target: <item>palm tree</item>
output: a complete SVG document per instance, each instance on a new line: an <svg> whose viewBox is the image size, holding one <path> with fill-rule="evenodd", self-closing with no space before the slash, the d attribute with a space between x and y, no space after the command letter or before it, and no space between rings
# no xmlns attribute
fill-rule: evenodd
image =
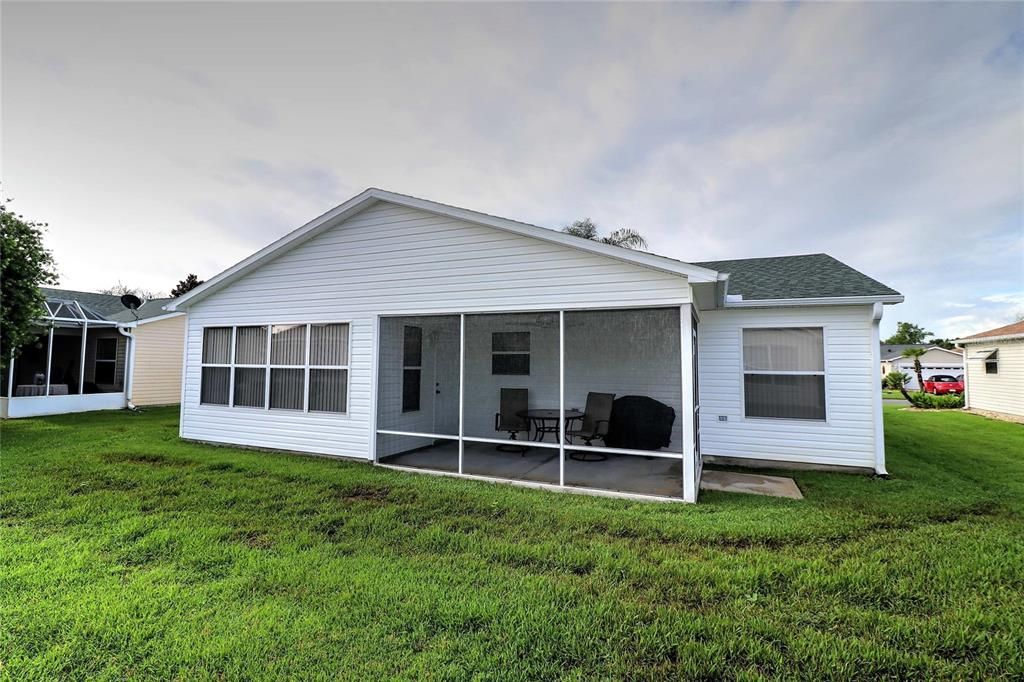
<svg viewBox="0 0 1024 682"><path fill-rule="evenodd" d="M924 391L924 385L920 357L924 355L927 351L927 349L921 348L908 348L903 351L902 356L904 357L913 359L913 367L918 381L919 391Z"/></svg>
<svg viewBox="0 0 1024 682"><path fill-rule="evenodd" d="M562 231L571 235L629 249L647 249L646 239L636 231L628 228L621 228L604 237L598 237L598 228L590 218L584 218L564 227Z"/></svg>

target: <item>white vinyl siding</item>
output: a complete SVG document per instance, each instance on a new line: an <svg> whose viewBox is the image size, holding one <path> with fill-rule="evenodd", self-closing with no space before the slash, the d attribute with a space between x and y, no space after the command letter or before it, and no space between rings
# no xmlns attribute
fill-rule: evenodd
<svg viewBox="0 0 1024 682"><path fill-rule="evenodd" d="M968 408L1019 416L1024 416L1024 339L985 343L984 340L966 345L967 379L966 384ZM985 372L985 358L975 357L981 349L995 349L998 371L994 375Z"/></svg>
<svg viewBox="0 0 1024 682"><path fill-rule="evenodd" d="M184 314L140 325L133 332L136 346L132 382L132 401L139 405L166 405L180 402L181 388L182 346L186 320Z"/></svg>
<svg viewBox="0 0 1024 682"><path fill-rule="evenodd" d="M700 354L699 383L701 426L701 449L703 455L875 468L875 425L873 403L878 390L877 365L873 359L871 306L817 307L703 311L698 329ZM826 421L750 418L744 416L743 393L743 329L748 328L778 328L783 327L816 327L823 328L826 406Z"/></svg>
<svg viewBox="0 0 1024 682"><path fill-rule="evenodd" d="M601 307L680 305L690 301L687 278L559 245L392 204L378 203L318 236L298 246L190 308L181 432L185 438L363 458L371 457L374 352L377 315ZM258 324L271 320L316 321L333 318L350 321L349 413L345 415L243 410L199 404L200 362L203 326Z"/></svg>

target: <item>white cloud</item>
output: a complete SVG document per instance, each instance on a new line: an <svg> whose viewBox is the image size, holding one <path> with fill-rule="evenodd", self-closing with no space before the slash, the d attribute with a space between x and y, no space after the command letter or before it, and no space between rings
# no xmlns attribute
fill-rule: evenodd
<svg viewBox="0 0 1024 682"><path fill-rule="evenodd" d="M1019 292L1003 293L990 295L981 297L981 300L988 302L1015 305L1024 305L1024 291Z"/></svg>

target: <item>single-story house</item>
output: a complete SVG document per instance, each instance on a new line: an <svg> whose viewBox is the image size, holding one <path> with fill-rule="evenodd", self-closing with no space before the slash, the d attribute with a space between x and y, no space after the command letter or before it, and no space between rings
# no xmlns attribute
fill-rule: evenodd
<svg viewBox="0 0 1024 682"><path fill-rule="evenodd" d="M964 376L965 380L965 407L974 410L1024 418L1024 320L1015 323L960 339L955 342L964 349L966 361Z"/></svg>
<svg viewBox="0 0 1024 682"><path fill-rule="evenodd" d="M958 376L964 373L963 353L958 350L948 350L936 345L928 344L913 344L899 345L882 343L880 352L882 377L892 371L902 372L910 377L904 386L909 390L920 390L914 368L914 360L903 355L908 348L920 348L926 351L919 359L922 367L922 376L926 380L933 375L947 375Z"/></svg>
<svg viewBox="0 0 1024 682"><path fill-rule="evenodd" d="M43 287L47 312L38 322L38 336L20 352L0 378L0 418L14 418L108 409L120 409L132 404L141 406L179 403L180 397L185 314L165 311L162 306L173 299L154 299L145 301L134 312L123 305L120 296Z"/></svg>
<svg viewBox="0 0 1024 682"><path fill-rule="evenodd" d="M165 305L168 311L188 311L180 435L186 439L355 458L404 469L595 494L637 494L668 500L696 501L704 461L812 465L885 473L881 396L878 390L879 328L883 305L902 301L901 294L825 254L691 263L617 247L504 218L378 189L368 189Z"/></svg>

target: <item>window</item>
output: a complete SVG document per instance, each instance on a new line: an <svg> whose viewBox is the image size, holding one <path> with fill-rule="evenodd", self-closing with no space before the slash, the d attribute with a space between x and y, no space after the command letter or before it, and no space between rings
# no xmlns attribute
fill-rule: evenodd
<svg viewBox="0 0 1024 682"><path fill-rule="evenodd" d="M115 381L116 358L118 342L117 338L98 338L96 343L95 360L95 371L94 382L99 385L113 385Z"/></svg>
<svg viewBox="0 0 1024 682"><path fill-rule="evenodd" d="M492 375L530 375L530 332L492 332Z"/></svg>
<svg viewBox="0 0 1024 682"><path fill-rule="evenodd" d="M985 358L985 374L998 374L998 350L994 350Z"/></svg>
<svg viewBox="0 0 1024 682"><path fill-rule="evenodd" d="M344 323L263 325L204 328L203 339L200 402L204 404L267 409L343 413L347 412L349 324Z"/></svg>
<svg viewBox="0 0 1024 682"><path fill-rule="evenodd" d="M267 363L267 326L241 326L235 328L233 393L232 406L264 408L265 398Z"/></svg>
<svg viewBox="0 0 1024 682"><path fill-rule="evenodd" d="M201 404L224 405L229 405L230 383L230 365L233 329L229 327L204 328L203 341L200 400Z"/></svg>
<svg viewBox="0 0 1024 682"><path fill-rule="evenodd" d="M402 413L420 410L420 400L422 369L422 328L417 326L403 326L403 364L402 387Z"/></svg>
<svg viewBox="0 0 1024 682"><path fill-rule="evenodd" d="M765 328L767 329L743 329L744 395L745 416L752 417L791 419L822 420L826 419L823 332L822 328Z"/></svg>
<svg viewBox="0 0 1024 682"><path fill-rule="evenodd" d="M269 405L270 409L305 410L305 402L307 329L306 325L275 325L271 327Z"/></svg>

